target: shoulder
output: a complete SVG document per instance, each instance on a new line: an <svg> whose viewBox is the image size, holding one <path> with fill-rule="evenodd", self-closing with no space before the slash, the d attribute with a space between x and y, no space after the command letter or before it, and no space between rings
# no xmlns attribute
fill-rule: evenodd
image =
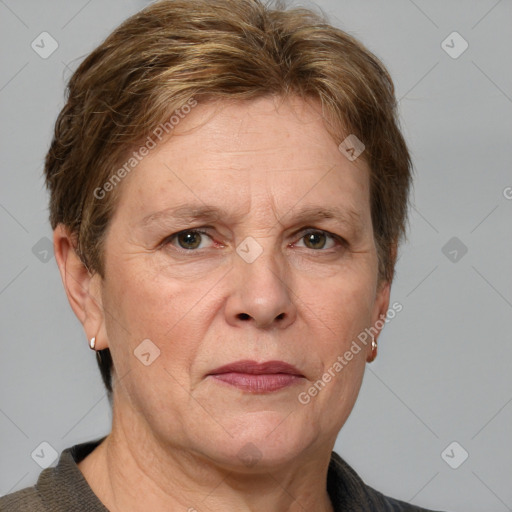
<svg viewBox="0 0 512 512"><path fill-rule="evenodd" d="M44 506L43 502L35 486L28 487L2 497L0 497L0 512L47 512L48 509Z"/></svg>
<svg viewBox="0 0 512 512"><path fill-rule="evenodd" d="M327 486L335 512L347 510L362 512L437 512L386 496L367 485L363 481L358 475L337 453L333 451L329 465Z"/></svg>
<svg viewBox="0 0 512 512"><path fill-rule="evenodd" d="M77 512L85 510L92 512L108 512L101 502L91 489L81 472L77 464L106 438L79 444L63 450L56 466L43 469L39 475L37 482L34 486L22 489L0 498L0 512Z"/></svg>
<svg viewBox="0 0 512 512"><path fill-rule="evenodd" d="M388 512L442 512L440 511L435 511L428 509L422 508L418 506L386 496L366 485L366 489L369 495L369 498L372 503L378 504L381 508L376 508L376 510L380 510Z"/></svg>

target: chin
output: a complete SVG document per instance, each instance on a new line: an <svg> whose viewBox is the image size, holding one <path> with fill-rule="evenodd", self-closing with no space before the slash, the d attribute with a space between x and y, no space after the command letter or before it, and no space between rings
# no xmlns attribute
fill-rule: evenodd
<svg viewBox="0 0 512 512"><path fill-rule="evenodd" d="M295 458L299 456L308 449L318 436L313 431L311 425L297 423L297 418L291 419L293 413L286 419L287 414L280 413L273 411L263 411L255 413L248 413L240 416L232 422L223 422L223 427L232 435L223 437L215 446L211 457L219 463L232 467L236 467L238 471L243 470L252 471L274 469L280 465L287 465Z"/></svg>

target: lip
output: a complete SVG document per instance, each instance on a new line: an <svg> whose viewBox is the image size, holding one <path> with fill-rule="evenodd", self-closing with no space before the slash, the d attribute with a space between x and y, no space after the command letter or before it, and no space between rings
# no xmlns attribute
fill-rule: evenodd
<svg viewBox="0 0 512 512"><path fill-rule="evenodd" d="M236 387L244 391L255 393L266 393L276 391L292 385L304 378L300 371L293 366L283 361L269 361L261 363L249 360L244 360L219 367L208 374L209 377L228 385Z"/></svg>
<svg viewBox="0 0 512 512"><path fill-rule="evenodd" d="M208 373L208 375L216 375L228 373L237 373L257 375L272 374L285 374L294 375L300 377L304 377L300 371L295 367L283 361L275 360L260 363L250 360L241 360L239 361L222 366Z"/></svg>

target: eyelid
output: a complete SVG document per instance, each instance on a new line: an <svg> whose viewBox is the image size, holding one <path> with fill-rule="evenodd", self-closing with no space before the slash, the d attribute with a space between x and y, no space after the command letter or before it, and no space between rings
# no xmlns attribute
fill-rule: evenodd
<svg viewBox="0 0 512 512"><path fill-rule="evenodd" d="M174 233L164 238L164 239L159 246L172 245L176 250L181 251L188 253L193 252L197 252L197 250L190 250L182 248L171 243L181 234L191 232L196 232L206 236L211 239L212 243L214 241L211 235L207 229L214 229L210 226L202 226L198 227L184 229Z"/></svg>
<svg viewBox="0 0 512 512"><path fill-rule="evenodd" d="M346 246L347 244L346 240L341 236L326 230L309 226L307 226L295 232L293 236L297 240L290 245L293 245L307 235L311 233L315 233L319 232L324 234L328 237L337 242L339 246ZM161 245L172 244L173 241L181 234L189 232L196 232L206 236L213 242L215 241L209 232L215 228L211 226L200 226L198 227L193 227L181 230L168 236L162 241ZM192 251L173 245L174 248L180 251L191 252L196 252L197 250Z"/></svg>
<svg viewBox="0 0 512 512"><path fill-rule="evenodd" d="M309 226L304 228L303 228L295 233L294 236L300 235L297 240L301 240L305 236L311 233L315 233L319 232L324 234L328 237L337 242L339 246L346 246L347 244L346 240L341 236L326 230ZM293 242L294 245L297 242Z"/></svg>

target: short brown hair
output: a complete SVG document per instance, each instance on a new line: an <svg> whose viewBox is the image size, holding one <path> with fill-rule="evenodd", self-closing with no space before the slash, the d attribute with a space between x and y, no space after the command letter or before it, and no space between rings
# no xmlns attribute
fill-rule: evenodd
<svg viewBox="0 0 512 512"><path fill-rule="evenodd" d="M410 156L399 126L393 82L382 62L353 37L329 24L324 16L302 8L289 9L281 2L275 5L264 5L261 0L164 0L153 4L126 20L82 62L69 81L67 88L67 101L59 115L45 165L46 183L50 191L50 220L53 229L62 222L75 237L77 252L88 269L104 277L102 243L119 194L119 186L100 199L97 190L110 180L126 157L177 109L193 100L200 102L228 99L253 99L269 95L284 97L291 95L320 100L330 131L339 143L352 133L365 144L364 158L370 169L371 214L379 262L379 279L392 282L398 244L405 236L412 166ZM112 391L110 350L105 349L98 364L110 397Z"/></svg>

